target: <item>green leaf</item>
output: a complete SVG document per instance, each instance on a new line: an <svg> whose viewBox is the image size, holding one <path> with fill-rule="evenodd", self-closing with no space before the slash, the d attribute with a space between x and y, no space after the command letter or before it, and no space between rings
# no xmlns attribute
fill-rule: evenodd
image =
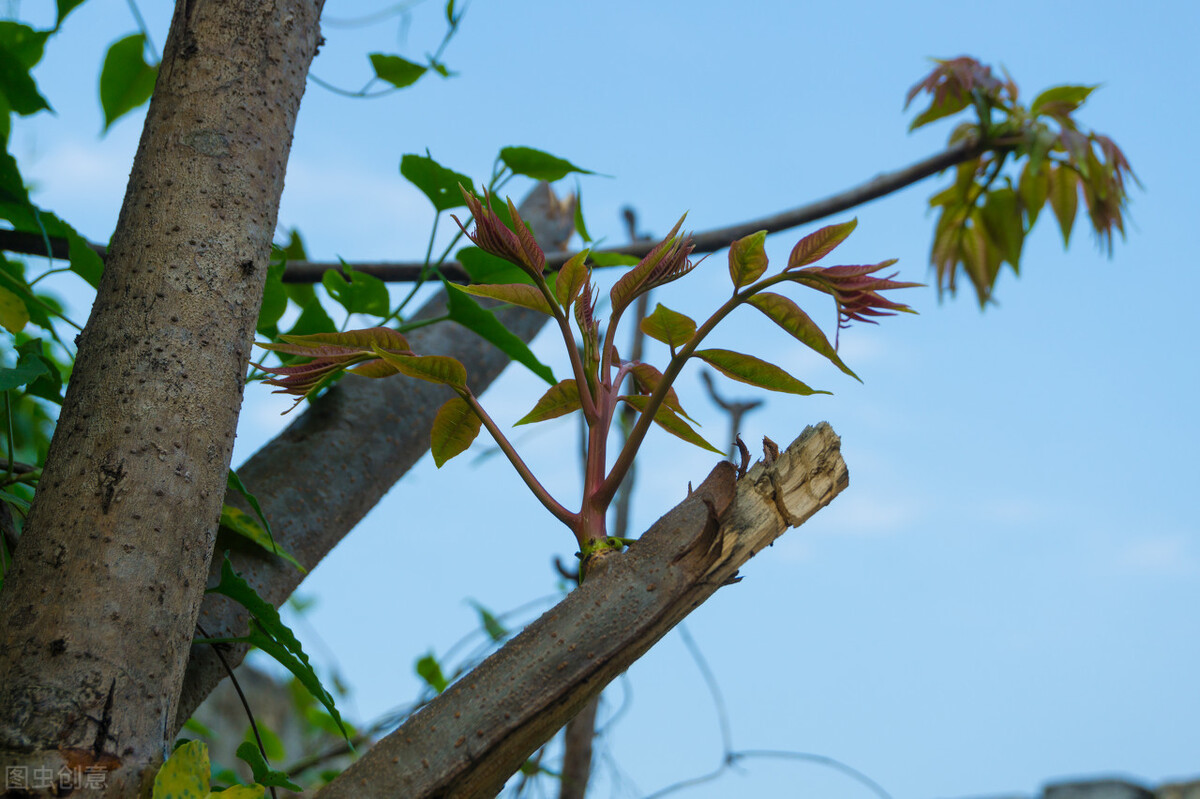
<svg viewBox="0 0 1200 799"><path fill-rule="evenodd" d="M789 298L775 293L761 292L749 298L748 302L802 343L828 359L842 371L855 379L860 379L842 360L821 329L812 319Z"/></svg>
<svg viewBox="0 0 1200 799"><path fill-rule="evenodd" d="M803 238L795 246L790 254L786 270L797 268L814 262L821 259L845 240L856 227L858 219L854 218L848 222L826 226Z"/></svg>
<svg viewBox="0 0 1200 799"><path fill-rule="evenodd" d="M738 240L730 246L728 255L730 275L736 291L758 279L766 270L768 262L764 247L767 231L762 230Z"/></svg>
<svg viewBox="0 0 1200 799"><path fill-rule="evenodd" d="M557 299L563 308L568 308L574 302L590 274L590 270L586 264L589 253L587 249L571 257L559 270L555 287Z"/></svg>
<svg viewBox="0 0 1200 799"><path fill-rule="evenodd" d="M23 298L0 286L0 323L9 333L14 334L21 332L30 320L29 313Z"/></svg>
<svg viewBox="0 0 1200 799"><path fill-rule="evenodd" d="M402 157L400 165L400 173L429 199L437 212L467 206L459 186L472 190L473 181L467 176L440 165L427 152L426 156L407 154Z"/></svg>
<svg viewBox="0 0 1200 799"><path fill-rule="evenodd" d="M107 52L101 72L99 93L105 120L103 129L104 133L120 117L144 104L150 99L157 76L157 66L151 66L144 59L146 41L144 35L139 33L124 38L111 45Z"/></svg>
<svg viewBox="0 0 1200 799"><path fill-rule="evenodd" d="M233 490L245 499L257 516L263 528L274 543L273 535L268 521L256 496L249 491L235 471L230 467L227 476L227 490Z"/></svg>
<svg viewBox="0 0 1200 799"><path fill-rule="evenodd" d="M27 360L33 360L40 361L44 367L44 372L27 383L25 390L27 394L49 400L61 405L63 385L62 374L58 365L53 358L45 354L42 339L32 339L17 346L17 351L19 356L18 365Z"/></svg>
<svg viewBox="0 0 1200 799"><path fill-rule="evenodd" d="M54 216L54 220L60 227L59 234L64 236L68 241L68 255L70 269L85 280L93 288L97 288L103 269L103 261L97 252L93 250L89 244L73 227ZM47 224L48 229L53 225Z"/></svg>
<svg viewBox="0 0 1200 799"><path fill-rule="evenodd" d="M695 355L717 369L728 377L741 382L775 391L807 396L818 393L827 394L832 392L812 389L777 366L752 356L721 349L696 350Z"/></svg>
<svg viewBox="0 0 1200 799"><path fill-rule="evenodd" d="M713 446L701 436L686 422L664 404L659 406L653 420L661 428L687 442L720 455L726 454ZM626 395L618 398L640 412L644 412L650 397L631 395Z"/></svg>
<svg viewBox="0 0 1200 799"><path fill-rule="evenodd" d="M531 411L515 423L514 426L538 422L560 417L578 410L582 407L576 379L567 379L553 386L540 398Z"/></svg>
<svg viewBox="0 0 1200 799"><path fill-rule="evenodd" d="M434 419L431 432L431 451L435 464L439 468L449 460L468 449L478 435L481 425L481 419L464 399L455 396L441 406Z"/></svg>
<svg viewBox="0 0 1200 799"><path fill-rule="evenodd" d="M584 244L589 244L593 241L586 227L582 209L582 192L577 182L575 193L574 228L579 235Z"/></svg>
<svg viewBox="0 0 1200 799"><path fill-rule="evenodd" d="M155 777L152 795L153 799L198 799L209 795L210 765L207 747L202 741L187 741L178 747L163 764Z"/></svg>
<svg viewBox="0 0 1200 799"><path fill-rule="evenodd" d="M486 297L533 310L549 315L553 315L553 311L546 297L538 287L520 283L506 284L462 285L448 284L451 290L463 292L476 296Z"/></svg>
<svg viewBox="0 0 1200 799"><path fill-rule="evenodd" d="M505 328L492 312L483 308L468 295L461 292L452 291L447 288L447 304L449 317L491 343L514 360L524 365L552 386L557 382L551 370L537 359L522 340Z"/></svg>
<svg viewBox="0 0 1200 799"><path fill-rule="evenodd" d="M250 766L253 773L254 782L262 786L271 786L284 788L291 791L300 792L303 788L289 780L287 774L281 771L272 770L266 762L256 744L246 741L239 745L236 751L236 755Z"/></svg>
<svg viewBox="0 0 1200 799"><path fill-rule="evenodd" d="M0 391L7 391L28 384L39 377L50 372L44 360L35 356L26 356L22 355L13 368L0 368Z"/></svg>
<svg viewBox="0 0 1200 799"><path fill-rule="evenodd" d="M31 59L27 44L23 46L17 42L27 42L38 35L30 27L14 23L3 23L5 28L0 39L0 93L9 109L25 117L51 107L38 90L36 83L30 74L31 63L24 63ZM40 44L36 54L40 59Z"/></svg>
<svg viewBox="0 0 1200 799"><path fill-rule="evenodd" d="M490 638L494 642L500 642L509 635L509 632L497 618L483 606L471 600L471 604L479 614L481 625Z"/></svg>
<svg viewBox="0 0 1200 799"><path fill-rule="evenodd" d="M1098 86L1065 85L1050 88L1039 94L1034 100L1030 107L1031 114L1049 113L1066 116L1078 108Z"/></svg>
<svg viewBox="0 0 1200 799"><path fill-rule="evenodd" d="M988 191L980 216L985 230L1004 260L1013 266L1014 270L1018 268L1025 232L1016 192L1011 188L1006 187Z"/></svg>
<svg viewBox="0 0 1200 799"><path fill-rule="evenodd" d="M641 321L640 328L647 336L666 344L674 350L686 343L696 334L696 323L690 317L667 308L661 304L656 304L655 310Z"/></svg>
<svg viewBox="0 0 1200 799"><path fill-rule="evenodd" d="M390 297L385 283L375 276L356 270L343 260L341 273L332 269L326 270L322 277L322 284L333 299L345 308L348 313L386 317L390 310Z"/></svg>
<svg viewBox="0 0 1200 799"><path fill-rule="evenodd" d="M438 661L431 652L417 661L415 668L418 675L438 694L442 693L448 687L449 683L445 677Z"/></svg>
<svg viewBox="0 0 1200 799"><path fill-rule="evenodd" d="M1018 185L1018 193L1026 219L1026 230L1031 229L1047 199L1049 192L1049 174L1047 169L1037 167L1031 158L1022 171Z"/></svg>
<svg viewBox="0 0 1200 799"><path fill-rule="evenodd" d="M1064 242L1064 246L1068 246L1078 204L1078 176L1075 171L1064 165L1058 165L1049 169L1049 201L1052 209L1059 223Z"/></svg>
<svg viewBox="0 0 1200 799"><path fill-rule="evenodd" d="M308 572L296 558L277 544L270 535L268 530L261 526L255 518L235 507L228 505L223 505L219 522L220 526L249 540L268 552L274 554L290 563L303 574Z"/></svg>
<svg viewBox="0 0 1200 799"><path fill-rule="evenodd" d="M427 72L427 67L409 61L399 56L379 53L370 53L369 58L377 78L385 81L397 88L404 88L411 85L421 78Z"/></svg>
<svg viewBox="0 0 1200 799"><path fill-rule="evenodd" d="M970 97L966 92L948 90L934 95L929 107L915 118L908 128L910 132L918 128L942 118L955 114L967 107L970 103Z"/></svg>
<svg viewBox="0 0 1200 799"><path fill-rule="evenodd" d="M474 284L513 283L525 283L533 286L532 278L525 270L502 258L489 254L474 246L461 248L455 255Z"/></svg>
<svg viewBox="0 0 1200 799"><path fill-rule="evenodd" d="M321 684L299 642L291 631L282 621L275 607L261 598L240 575L235 572L226 554L222 566L220 582L216 587L207 589L205 593L216 593L229 597L243 606L253 617L247 641L261 649L290 671L297 679L326 709L336 722L344 737L350 739L332 697Z"/></svg>
<svg viewBox="0 0 1200 799"><path fill-rule="evenodd" d="M500 159L516 174L525 175L538 180L554 182L573 172L581 174L596 174L591 171L577 166L566 160L557 157L543 151L527 147L506 147L500 150Z"/></svg>
<svg viewBox="0 0 1200 799"><path fill-rule="evenodd" d="M256 331L260 334L272 339L278 331L277 324L288 306L288 297L285 286L282 281L282 276L287 264L283 261L275 261L268 266L262 303L260 307L259 317L256 324Z"/></svg>
<svg viewBox="0 0 1200 799"><path fill-rule="evenodd" d="M319 300L314 295L311 301L302 307L302 311L296 322L289 332L289 335L293 336L335 332L338 328L322 306Z"/></svg>
<svg viewBox="0 0 1200 799"><path fill-rule="evenodd" d="M398 354L389 352L376 346L373 351L382 359L396 368L401 374L462 390L466 389L466 371L461 362L451 356L423 356Z"/></svg>
<svg viewBox="0 0 1200 799"><path fill-rule="evenodd" d="M84 2L84 0L56 0L57 8L57 15L54 30L57 31L65 19L73 10Z"/></svg>

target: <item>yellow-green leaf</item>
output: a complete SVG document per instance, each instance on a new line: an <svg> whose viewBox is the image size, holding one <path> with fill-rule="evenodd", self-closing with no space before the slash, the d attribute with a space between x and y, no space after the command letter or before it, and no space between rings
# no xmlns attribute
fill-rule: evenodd
<svg viewBox="0 0 1200 799"><path fill-rule="evenodd" d="M152 795L153 799L201 799L209 796L210 763L207 747L202 741L188 741L177 748L167 761L163 764L155 778Z"/></svg>
<svg viewBox="0 0 1200 799"><path fill-rule="evenodd" d="M273 541L266 531L254 517L237 508L227 505L223 505L220 520L220 525L256 544L265 550L277 555L290 563L303 573L307 572L297 559Z"/></svg>
<svg viewBox="0 0 1200 799"><path fill-rule="evenodd" d="M581 408L581 401L577 383L575 379L568 379L560 382L548 390L538 401L532 410L514 425L520 425L543 421L565 415Z"/></svg>
<svg viewBox="0 0 1200 799"><path fill-rule="evenodd" d="M1027 229L1032 227L1047 199L1049 191L1049 175L1047 169L1038 167L1031 159L1023 169L1019 180L1018 191L1022 207L1026 217Z"/></svg>
<svg viewBox="0 0 1200 799"><path fill-rule="evenodd" d="M421 356L396 354L374 347L375 354L395 367L401 373L408 376L461 389L466 389L466 369L458 360L448 356Z"/></svg>
<svg viewBox="0 0 1200 799"><path fill-rule="evenodd" d="M812 263L822 258L834 249L856 228L857 222L856 218L848 222L826 226L805 237L798 242L791 252L786 269L792 269Z"/></svg>
<svg viewBox="0 0 1200 799"><path fill-rule="evenodd" d="M775 293L763 292L750 297L748 302L762 312L787 332L810 348L827 358L842 371L856 379L860 379L842 360L823 332L813 320L789 298Z"/></svg>
<svg viewBox="0 0 1200 799"><path fill-rule="evenodd" d="M665 405L660 405L654 417L653 421L668 432L687 442L720 455L726 454L713 446L701 436L686 422ZM647 396L634 396L626 395L619 398L638 411L643 412L649 400Z"/></svg>
<svg viewBox="0 0 1200 799"><path fill-rule="evenodd" d="M570 258L559 270L556 286L556 292L559 303L565 308L569 307L578 295L588 276L589 272L586 262L589 253L587 249Z"/></svg>
<svg viewBox="0 0 1200 799"><path fill-rule="evenodd" d="M431 433L431 453L438 469L446 462L466 450L476 438L480 430L481 420L467 402L458 396L446 401L436 414Z"/></svg>
<svg viewBox="0 0 1200 799"><path fill-rule="evenodd" d="M548 300L536 286L526 284L514 283L515 284L451 285L453 289L476 296L487 297L541 312L548 315L553 313Z"/></svg>
<svg viewBox="0 0 1200 799"><path fill-rule="evenodd" d="M19 296L8 290L0 287L0 324L10 333L15 334L23 330L30 319L27 307L24 302Z"/></svg>
<svg viewBox="0 0 1200 799"><path fill-rule="evenodd" d="M218 792L210 792L205 799L262 799L265 795L265 790L264 786L255 784L250 786L235 785Z"/></svg>
<svg viewBox="0 0 1200 799"><path fill-rule="evenodd" d="M1073 225L1078 203L1078 176L1075 171L1064 165L1059 165L1049 169L1049 201L1060 226L1064 241L1064 246L1069 245L1069 239Z"/></svg>
<svg viewBox="0 0 1200 799"><path fill-rule="evenodd" d="M692 338L696 331L696 324L691 318L685 315L671 310L660 304L656 304L655 310L640 323L641 330L647 335L675 349L684 344Z"/></svg>
<svg viewBox="0 0 1200 799"><path fill-rule="evenodd" d="M752 356L722 349L697 350L694 355L708 363L730 378L749 384L775 391L806 396L817 393L828 394L832 392L812 389L779 367Z"/></svg>
<svg viewBox="0 0 1200 799"><path fill-rule="evenodd" d="M768 259L765 253L764 245L767 231L761 230L734 242L729 249L729 271L736 291L758 279L765 271L768 265Z"/></svg>
<svg viewBox="0 0 1200 799"><path fill-rule="evenodd" d="M981 220L990 239L995 245L1000 256L1017 270L1024 239L1024 229L1016 192L1007 186L987 192L981 214Z"/></svg>
<svg viewBox="0 0 1200 799"><path fill-rule="evenodd" d="M281 339L290 344L313 349L323 346L331 346L361 349L365 351L378 347L391 350L410 350L407 340L399 331L383 327L375 327L365 329L340 332L319 333L307 335L281 335ZM280 349L278 345L258 345L266 349Z"/></svg>

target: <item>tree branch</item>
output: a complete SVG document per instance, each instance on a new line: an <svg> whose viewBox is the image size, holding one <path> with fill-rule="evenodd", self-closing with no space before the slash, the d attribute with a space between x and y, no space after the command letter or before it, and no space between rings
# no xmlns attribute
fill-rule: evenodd
<svg viewBox="0 0 1200 799"><path fill-rule="evenodd" d="M818 201L776 214L737 224L694 234L695 253L706 253L721 250L734 241L759 230L775 233L806 224L861 205L914 184L947 168L969 160L996 146L974 141L963 141L941 152L896 171L882 174L860 185ZM352 265L356 271L367 273L387 282L412 282L422 279L424 264L413 262L365 262ZM289 261L283 276L284 282L319 283L327 270L341 271L341 262ZM0 229L0 250L33 255L46 255L41 235ZM645 256L657 241L633 243L597 252ZM453 282L468 283L468 276L460 263L450 261L440 267L441 275ZM51 238L52 257L65 259L67 246L65 239ZM574 253L547 255L547 267L554 269L566 262ZM104 245L90 244L92 248L104 255Z"/></svg>
<svg viewBox="0 0 1200 799"><path fill-rule="evenodd" d="M697 606L734 579L737 569L791 526L800 526L848 485L848 474L840 453L840 440L826 423L808 429L769 467L760 461L738 482L732 465L721 461L701 487L661 519L625 553L607 555L590 569L588 579L565 599L377 745L320 792L320 799L391 797L461 797L494 796L525 759L606 686Z"/></svg>

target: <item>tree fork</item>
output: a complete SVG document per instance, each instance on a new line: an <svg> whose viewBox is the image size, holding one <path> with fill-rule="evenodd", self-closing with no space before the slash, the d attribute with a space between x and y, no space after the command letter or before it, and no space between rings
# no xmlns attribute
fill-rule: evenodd
<svg viewBox="0 0 1200 799"><path fill-rule="evenodd" d="M183 0L176 7L128 188L89 322L78 339L78 355L38 491L0 602L0 762L14 766L104 770L104 797L145 796L174 734L173 721L220 512L250 349L261 298L294 125L311 60L318 46L321 0L202 2ZM32 785L26 796L51 795L52 787Z"/></svg>

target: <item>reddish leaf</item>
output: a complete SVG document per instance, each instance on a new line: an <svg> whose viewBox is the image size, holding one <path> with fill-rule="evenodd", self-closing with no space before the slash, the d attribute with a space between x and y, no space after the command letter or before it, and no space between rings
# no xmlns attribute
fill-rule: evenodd
<svg viewBox="0 0 1200 799"><path fill-rule="evenodd" d="M856 379L860 379L841 359L823 332L810 317L791 300L781 295L764 291L749 298L748 302L761 311L791 335L815 351L824 356L845 373Z"/></svg>
<svg viewBox="0 0 1200 799"><path fill-rule="evenodd" d="M720 371L728 377L738 381L775 391L808 396L817 393L828 394L832 392L812 389L779 367L749 355L721 349L697 350L694 354Z"/></svg>
<svg viewBox="0 0 1200 799"><path fill-rule="evenodd" d="M696 324L691 318L685 315L671 310L660 304L656 304L655 311L641 321L640 328L646 335L668 345L673 350L684 344L692 338L696 331Z"/></svg>
<svg viewBox="0 0 1200 799"><path fill-rule="evenodd" d="M767 231L763 230L752 234L736 241L729 247L729 271L736 291L758 279L765 271L768 265L768 260L765 253L764 244Z"/></svg>
<svg viewBox="0 0 1200 799"><path fill-rule="evenodd" d="M793 249L790 255L786 271L812 263L824 257L842 242L855 228L857 224L857 218L850 221L824 227L800 240Z"/></svg>
<svg viewBox="0 0 1200 799"><path fill-rule="evenodd" d="M677 236L686 214L675 225L663 240L616 282L609 292L613 318L617 317L636 297L656 287L680 278L689 272L694 266L687 258L692 249L691 236Z"/></svg>
<svg viewBox="0 0 1200 799"><path fill-rule="evenodd" d="M548 390L538 401L529 413L516 422L514 426L543 421L569 414L581 408L581 401L577 383L575 379L569 379L560 382Z"/></svg>
<svg viewBox="0 0 1200 799"><path fill-rule="evenodd" d="M425 356L407 355L392 353L376 348L375 354L395 367L401 374L435 383L442 384L458 389L466 389L466 369L458 360L448 356Z"/></svg>
<svg viewBox="0 0 1200 799"><path fill-rule="evenodd" d="M713 446L702 437L686 422L665 405L661 405L655 414L653 421L668 432L687 442L720 455L726 454ZM644 412L648 402L648 396L623 396L619 398L639 412Z"/></svg>
<svg viewBox="0 0 1200 799"><path fill-rule="evenodd" d="M445 462L466 450L476 438L480 430L481 420L466 401L456 396L447 401L436 414L431 431L431 451L435 464L439 469Z"/></svg>

